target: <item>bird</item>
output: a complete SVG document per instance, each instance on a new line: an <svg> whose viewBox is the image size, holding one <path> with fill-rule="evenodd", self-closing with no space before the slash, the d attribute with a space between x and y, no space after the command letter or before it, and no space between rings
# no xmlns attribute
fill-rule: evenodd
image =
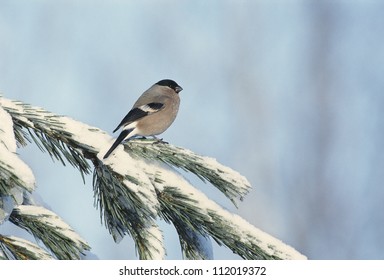
<svg viewBox="0 0 384 280"><path fill-rule="evenodd" d="M184 89L174 81L170 79L163 79L153 85L140 96L134 104L132 108L119 124L113 131L114 133L121 128L123 129L113 144L102 159L106 159L115 149L122 142L137 136L151 136L156 138L156 136L164 132L172 124L176 117L178 112L180 101L179 93Z"/></svg>

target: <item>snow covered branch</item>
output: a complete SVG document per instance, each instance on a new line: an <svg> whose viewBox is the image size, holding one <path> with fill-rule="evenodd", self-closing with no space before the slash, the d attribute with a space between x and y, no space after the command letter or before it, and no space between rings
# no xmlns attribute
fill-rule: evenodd
<svg viewBox="0 0 384 280"><path fill-rule="evenodd" d="M143 145L143 141L137 142L131 141L128 147L129 151L140 156L150 159L156 159L168 164L168 165L180 168L186 171L194 173L197 176L204 181L206 180L216 187L236 205L236 199L242 200L245 195L249 192L250 186L249 182L245 178L235 171L218 163L215 159L198 155L186 149L169 145L152 145L152 141L149 142L150 145Z"/></svg>
<svg viewBox="0 0 384 280"><path fill-rule="evenodd" d="M40 206L26 205L20 205L14 209L9 220L16 225L26 230L44 243L46 247L50 249L58 259L79 259L84 250L89 250L90 248L84 240L76 233L59 217L54 213Z"/></svg>
<svg viewBox="0 0 384 280"><path fill-rule="evenodd" d="M89 246L66 224L56 215L52 212L42 207L29 205L20 205L27 202L29 195L35 188L35 180L31 169L16 155L16 141L13 126L13 120L10 114L8 113L0 105L0 205L0 224L7 220L28 231L43 242L53 253L58 259L79 259L84 250L88 250ZM0 258L13 259L49 259L54 258L49 253L39 246L21 238L0 235ZM20 132L20 130L14 130Z"/></svg>
<svg viewBox="0 0 384 280"><path fill-rule="evenodd" d="M1 154L0 163L0 223L7 218L14 205L21 203L23 192L26 191L30 192L34 190L35 186L35 180L31 170L16 154L16 144L12 124L13 124L11 116L0 106L0 156Z"/></svg>
<svg viewBox="0 0 384 280"><path fill-rule="evenodd" d="M234 203L245 196L250 188L249 182L241 175L211 158L203 157L185 149L164 143L157 144L148 140L133 140L119 146L112 155L105 160L101 159L113 140L107 133L67 117L59 116L41 109L0 97L0 105L12 118L14 133L19 145L25 145L29 142L35 142L43 151L47 151L51 157L58 160L64 164L68 162L80 171L82 176L91 172L89 161L93 162L93 186L95 194L95 204L100 210L101 218L116 242L128 234L134 239L140 259L164 259L166 252L164 247L162 233L156 222L159 217L174 225L178 233L183 254L187 258L212 258L209 236L218 243L227 247L245 259L293 259L305 257L292 248L256 228L237 215L230 213L208 198L189 183L175 168L180 168L215 186ZM28 226L28 219L34 219L33 215L24 215L23 226ZM49 240L46 246L53 250ZM60 234L67 231L59 227Z"/></svg>
<svg viewBox="0 0 384 280"><path fill-rule="evenodd" d="M49 253L37 245L29 241L16 237L11 237L0 235L0 259L5 259L28 260L48 260L53 258Z"/></svg>
<svg viewBox="0 0 384 280"><path fill-rule="evenodd" d="M226 245L231 250L245 259L300 259L305 257L289 246L256 228L237 215L231 213L224 209L195 188L180 175L168 168L155 164L151 167L155 170L155 175L152 179L158 193L159 200L161 205L161 215L164 219L173 223L178 231L180 238L189 244L191 243L190 234L186 229L199 233L206 237L211 236L217 243Z"/></svg>

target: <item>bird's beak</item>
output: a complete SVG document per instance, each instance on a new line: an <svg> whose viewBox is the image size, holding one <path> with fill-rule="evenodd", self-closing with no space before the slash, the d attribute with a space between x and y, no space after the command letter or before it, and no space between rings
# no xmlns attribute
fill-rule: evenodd
<svg viewBox="0 0 384 280"><path fill-rule="evenodd" d="M176 93L178 93L182 91L184 89L180 86L177 86L175 89Z"/></svg>

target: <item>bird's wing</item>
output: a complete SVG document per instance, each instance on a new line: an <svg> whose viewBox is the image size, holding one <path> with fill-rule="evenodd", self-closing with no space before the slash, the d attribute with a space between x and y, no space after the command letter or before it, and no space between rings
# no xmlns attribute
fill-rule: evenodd
<svg viewBox="0 0 384 280"><path fill-rule="evenodd" d="M159 111L164 108L164 103L154 102L153 102L131 109L121 122L116 128L113 132L116 132L119 128L123 126L131 123L141 118Z"/></svg>

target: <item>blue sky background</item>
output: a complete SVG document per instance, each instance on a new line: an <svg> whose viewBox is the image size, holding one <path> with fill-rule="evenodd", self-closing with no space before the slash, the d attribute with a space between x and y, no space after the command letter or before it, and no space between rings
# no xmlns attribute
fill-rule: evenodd
<svg viewBox="0 0 384 280"><path fill-rule="evenodd" d="M162 135L169 142L212 157L245 175L253 185L253 190L237 210L215 189L191 178L198 187L219 203L237 213L256 226L284 241L312 259L384 259L384 231L383 180L384 155L382 147L384 138L384 42L382 34L384 22L382 1L207 1L200 0L180 1L21 1L0 1L0 90L6 98L20 100L75 119L111 132L125 115L139 95L151 85L164 78L173 78L185 89L181 93L182 103L178 117L172 127ZM18 151L35 173L40 197L89 242L97 256L102 259L136 258L133 244L127 237L119 244L114 244L106 229L100 225L99 212L93 206L92 178L88 177L84 186L78 171L52 163L50 157L32 146ZM168 259L181 257L176 234L172 227L164 224ZM215 246L215 257L221 259L237 258L229 250ZM13 227L2 225L0 233L14 232Z"/></svg>

